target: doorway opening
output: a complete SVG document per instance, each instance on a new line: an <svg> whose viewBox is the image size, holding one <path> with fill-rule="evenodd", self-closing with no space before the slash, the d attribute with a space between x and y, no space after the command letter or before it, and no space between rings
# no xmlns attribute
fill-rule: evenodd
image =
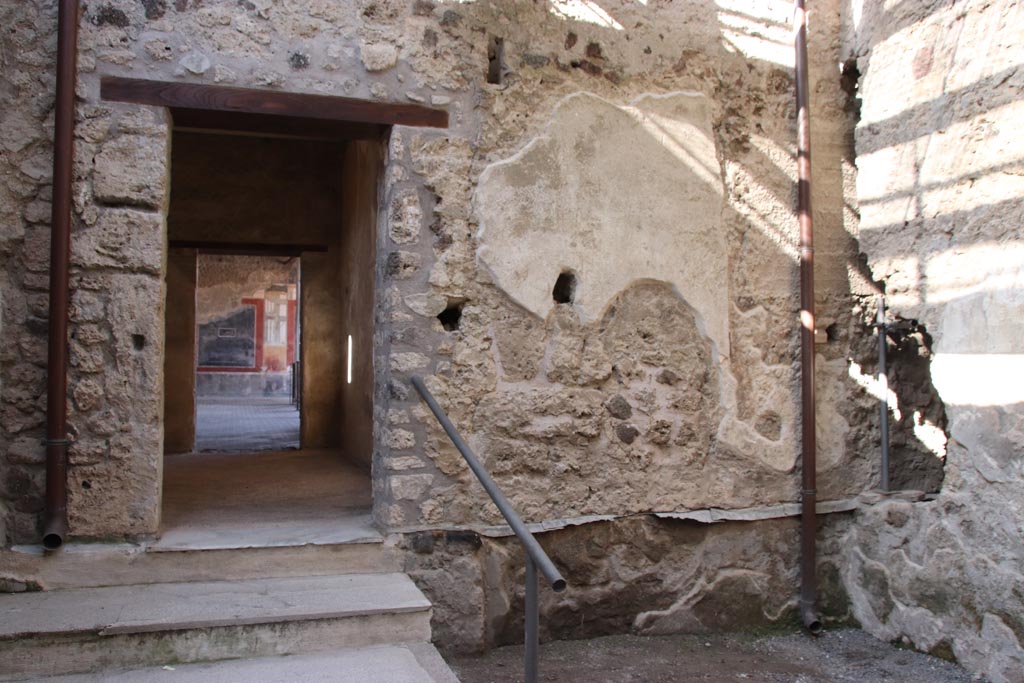
<svg viewBox="0 0 1024 683"><path fill-rule="evenodd" d="M373 446L373 388L372 349L379 175L383 166L383 140L329 140L259 134L229 134L175 128L172 147L165 355L165 444L162 532L156 548L197 548L344 542L378 535L372 525L370 468Z"/></svg>
<svg viewBox="0 0 1024 683"><path fill-rule="evenodd" d="M104 76L99 80L102 100L166 108L173 125L170 167L171 200L167 218L163 436L165 449L162 501L164 528L161 543L170 544L167 531L197 521L218 547L324 542L323 526L358 537L360 513L365 513L364 528L380 539L370 524L371 495L370 472L374 448L374 366L378 215L386 151L393 125L447 129L449 113L415 104L361 100L325 95ZM197 386L196 259L199 253L302 257L297 298L299 437L299 450L195 454ZM225 529L239 520L251 537L225 542ZM269 535L252 539L253 528L261 526ZM339 510L350 510L347 524L339 524ZM194 538L180 547L202 547Z"/></svg>
<svg viewBox="0 0 1024 683"><path fill-rule="evenodd" d="M300 345L299 308L300 256L250 256L200 253L197 257L196 315L197 339L195 452L249 452L294 450L300 448Z"/></svg>

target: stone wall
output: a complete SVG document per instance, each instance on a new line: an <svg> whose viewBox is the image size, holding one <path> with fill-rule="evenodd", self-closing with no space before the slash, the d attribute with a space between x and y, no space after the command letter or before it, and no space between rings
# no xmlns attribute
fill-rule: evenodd
<svg viewBox="0 0 1024 683"><path fill-rule="evenodd" d="M750 5L601 3L611 18L589 22L569 18L554 4L486 3L421 5L405 22L401 56L436 82L469 77L478 104L469 112L452 102L456 124L449 134L397 129L392 138L387 202L392 216L385 296L392 327L390 347L377 358L392 370L387 412L389 435L380 454L391 494L374 498L379 519L394 529L493 523L498 519L457 454L405 381L419 373L530 521L699 507L740 507L796 500L799 427L796 234L793 218L793 103L787 3ZM872 286L861 276L851 233L856 216L841 207L852 200L848 99L837 71L839 5L818 9L813 32L819 316L833 334L820 349L821 491L824 499L854 495L877 480L872 451L875 420L869 396L850 378L848 359L871 351L857 302ZM482 83L488 34L502 38L504 61L500 83ZM449 59L460 65L443 76L435 68ZM571 293L554 291L571 279Z"/></svg>
<svg viewBox="0 0 1024 683"><path fill-rule="evenodd" d="M795 519L770 519L757 522L728 521L713 524L642 515L571 526L539 533L539 540L570 582L570 588L557 595L541 579L540 620L542 639L579 639L626 632L654 635L683 632L702 633L739 629L758 630L792 628L798 624L797 599L799 576L799 522ZM466 651L522 642L523 631L524 577L523 552L515 537L497 537L462 531L423 531L405 535L398 544L407 551L406 570L434 603L433 631L435 642L447 651ZM849 603L840 578L840 544L850 523L850 514L823 515L819 532L819 611L828 624L849 621Z"/></svg>
<svg viewBox="0 0 1024 683"><path fill-rule="evenodd" d="M844 13L844 59L860 71L861 116L856 135L860 240L872 276L884 285L892 315L915 320L931 345L930 376L948 419L945 483L935 500L883 499L859 513L849 538L845 574L857 619L872 633L886 639L902 639L916 647L954 658L995 683L1024 680L1024 578L1021 574L1024 458L1024 248L1023 244L1024 140L1019 132L1024 115L1024 6L1011 0L982 3L849 3ZM922 441L933 432L935 415L921 409L912 421ZM900 395L902 377L896 372L894 390Z"/></svg>
<svg viewBox="0 0 1024 683"><path fill-rule="evenodd" d="M447 108L453 123L446 132L395 127L388 142L380 199L374 343L374 503L377 520L391 530L480 527L498 518L407 382L421 373L528 521L699 508L735 508L797 501L799 481L798 305L792 62L788 2L694 0L684 3L601 1L586 11L569 2L416 0L144 2L109 0L90 3L82 19L76 194L75 334L72 377L77 435L72 474L72 534L93 538L155 532L159 489L162 297L169 131L165 111L99 101L99 76L111 75L340 95ZM2 3L11 31L3 35L10 124L4 131L5 163L3 330L11 340L2 361L7 539L33 540L39 505L43 375L39 337L44 331L49 146L46 126L53 55L50 3ZM829 331L819 347L820 499L856 495L875 483L873 400L851 375L849 359L871 355L863 298L872 291L856 254L849 97L838 74L840 2L816 4L811 29L818 326ZM706 557L708 587L730 559L716 551ZM493 571L514 572L514 564L496 552ZM756 522L744 528L752 535L784 523Z"/></svg>
<svg viewBox="0 0 1024 683"><path fill-rule="evenodd" d="M78 536L140 535L155 531L159 515L164 319L164 242L167 195L168 128L164 111L106 106L90 95L83 79L78 91L73 224L69 399L70 438L69 511L71 530ZM3 454L0 528L6 541L36 541L42 504L45 385L56 5L46 2L0 4L0 16L7 28L2 36L0 88L4 96L0 196L0 251L3 255L3 328L6 336L0 359L0 450ZM91 32L103 29L83 18L85 46L80 63L82 72L95 72L97 55L117 52L117 43L97 39Z"/></svg>

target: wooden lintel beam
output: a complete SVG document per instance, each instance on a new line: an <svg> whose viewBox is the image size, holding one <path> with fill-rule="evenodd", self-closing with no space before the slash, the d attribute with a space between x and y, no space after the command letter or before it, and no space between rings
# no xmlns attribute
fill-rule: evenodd
<svg viewBox="0 0 1024 683"><path fill-rule="evenodd" d="M173 240L169 241L169 248L194 249L201 253L212 254L264 256L299 256L305 252L324 252L328 251L328 246L321 244L280 244L258 243L239 243L208 241L184 240Z"/></svg>
<svg viewBox="0 0 1024 683"><path fill-rule="evenodd" d="M252 135L270 137L337 141L342 140L369 140L380 139L387 126L382 125L258 114L177 108L170 108L175 131L227 134Z"/></svg>
<svg viewBox="0 0 1024 683"><path fill-rule="evenodd" d="M101 79L100 95L103 100L185 109L256 114L367 124L448 128L448 112L419 105L379 102L323 95L284 92L200 84L167 82L107 76Z"/></svg>

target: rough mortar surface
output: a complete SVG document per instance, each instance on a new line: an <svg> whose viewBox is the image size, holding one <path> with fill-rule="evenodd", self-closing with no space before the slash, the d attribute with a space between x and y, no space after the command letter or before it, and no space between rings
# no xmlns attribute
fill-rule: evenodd
<svg viewBox="0 0 1024 683"><path fill-rule="evenodd" d="M859 14L851 5L844 17L843 60L858 65L860 119L856 129L857 199L860 209L859 241L872 277L884 284L892 316L915 320L927 334L934 395L921 394L902 407L923 435L944 428L949 439L932 439L933 450L946 458L945 481L936 499L917 502L883 498L860 512L848 538L844 575L856 617L873 635L958 659L964 666L999 683L1024 680L1024 539L1024 488L1024 255L1020 233L1024 215L1024 140L1019 133L1024 114L1024 7L1011 0L957 7L915 2L892 8L869 2ZM928 408L942 402L946 415Z"/></svg>

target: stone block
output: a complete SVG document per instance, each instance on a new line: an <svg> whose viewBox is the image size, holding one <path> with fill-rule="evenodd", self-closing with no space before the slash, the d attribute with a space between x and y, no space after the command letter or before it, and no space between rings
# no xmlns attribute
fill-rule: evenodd
<svg viewBox="0 0 1024 683"><path fill-rule="evenodd" d="M372 72L379 72L388 70L396 65L398 58L398 50L394 45L386 44L364 44L361 46L360 55L363 64L367 71Z"/></svg>
<svg viewBox="0 0 1024 683"><path fill-rule="evenodd" d="M418 195L414 192L406 192L396 197L392 200L389 218L389 234L393 242L397 244L411 244L418 241L422 222L422 209Z"/></svg>
<svg viewBox="0 0 1024 683"><path fill-rule="evenodd" d="M72 240L72 263L85 268L115 268L159 275L163 269L165 236L164 218L159 214L127 209L103 210L95 226L74 232Z"/></svg>
<svg viewBox="0 0 1024 683"><path fill-rule="evenodd" d="M168 181L168 157L167 142L165 138L136 135L123 135L103 143L94 161L93 182L93 193L97 202L113 206L126 205L154 209L161 209L166 201Z"/></svg>
<svg viewBox="0 0 1024 683"><path fill-rule="evenodd" d="M27 465L31 466L44 464L46 456L45 448L43 444L42 436L30 437L32 436L24 436L18 438L12 442L7 451L7 459L11 464L20 465Z"/></svg>
<svg viewBox="0 0 1024 683"><path fill-rule="evenodd" d="M415 447L416 443L416 437L412 432L402 429L392 429L388 431L387 443L388 447L394 450L403 450Z"/></svg>
<svg viewBox="0 0 1024 683"><path fill-rule="evenodd" d="M390 477L389 481L392 495L395 500L419 500L430 488L434 479L433 475L429 474L403 474Z"/></svg>

